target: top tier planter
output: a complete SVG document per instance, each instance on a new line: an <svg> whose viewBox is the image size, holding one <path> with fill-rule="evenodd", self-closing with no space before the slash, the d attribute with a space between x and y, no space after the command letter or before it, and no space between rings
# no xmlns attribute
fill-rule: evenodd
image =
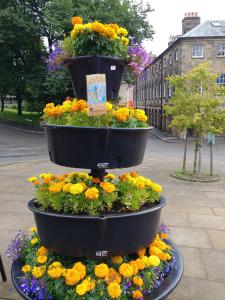
<svg viewBox="0 0 225 300"><path fill-rule="evenodd" d="M87 99L87 92L86 75L97 74L105 74L106 76L107 95L107 99L116 100L118 96L125 64L124 60L115 57L99 56L80 56L78 57L74 57L67 60L67 62L70 72L72 82L74 91L77 98L82 99Z"/></svg>

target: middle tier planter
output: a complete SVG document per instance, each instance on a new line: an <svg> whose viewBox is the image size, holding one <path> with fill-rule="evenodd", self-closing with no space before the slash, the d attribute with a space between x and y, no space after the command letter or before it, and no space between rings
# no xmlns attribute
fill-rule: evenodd
<svg viewBox="0 0 225 300"><path fill-rule="evenodd" d="M47 139L49 153L51 161L59 165L70 167L93 169L107 169L131 167L142 163L147 142L148 135L151 128L108 128L86 127L79 127L60 125L50 125L42 122Z"/></svg>
<svg viewBox="0 0 225 300"><path fill-rule="evenodd" d="M28 206L34 215L37 228L41 243L50 250L56 253L68 256L93 258L109 256L125 255L135 253L140 249L149 245L156 236L159 228L161 210L166 204L165 198L161 197L160 202L152 207L135 212L116 214L111 214L99 216L73 215L68 215L40 210L34 199L29 202Z"/></svg>

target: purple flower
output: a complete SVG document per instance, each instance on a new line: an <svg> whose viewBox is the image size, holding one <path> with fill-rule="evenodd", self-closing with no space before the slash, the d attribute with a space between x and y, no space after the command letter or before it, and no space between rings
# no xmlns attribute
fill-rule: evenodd
<svg viewBox="0 0 225 300"><path fill-rule="evenodd" d="M54 47L53 51L49 54L49 57L47 62L48 66L48 70L51 71L56 71L60 70L62 62L63 62L63 56L64 54L60 45L56 44L54 44L53 47Z"/></svg>
<svg viewBox="0 0 225 300"><path fill-rule="evenodd" d="M33 278L31 280L24 277L23 277L19 286L20 289L27 295L31 297L35 300L53 300L52 295L48 294L46 290L44 282L42 280Z"/></svg>
<svg viewBox="0 0 225 300"><path fill-rule="evenodd" d="M170 234L170 230L166 224L162 223L159 230L160 233L164 233L169 235Z"/></svg>
<svg viewBox="0 0 225 300"><path fill-rule="evenodd" d="M19 231L15 237L11 242L8 247L8 248L5 253L7 257L8 257L13 260L15 260L21 257L21 252L26 243L28 242L29 238L28 234L22 231Z"/></svg>
<svg viewBox="0 0 225 300"><path fill-rule="evenodd" d="M151 57L147 52L144 47L137 43L132 45L131 45L128 50L128 53L130 57L131 61L128 65L129 68L133 76L134 77L138 77L148 65L152 62L152 58Z"/></svg>

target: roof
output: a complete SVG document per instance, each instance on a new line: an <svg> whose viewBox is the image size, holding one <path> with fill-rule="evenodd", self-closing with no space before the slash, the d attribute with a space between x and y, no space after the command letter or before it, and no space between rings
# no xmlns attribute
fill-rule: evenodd
<svg viewBox="0 0 225 300"><path fill-rule="evenodd" d="M225 36L225 20L209 20L200 24L191 30L186 33L187 34L182 35L183 38L194 37L217 37Z"/></svg>

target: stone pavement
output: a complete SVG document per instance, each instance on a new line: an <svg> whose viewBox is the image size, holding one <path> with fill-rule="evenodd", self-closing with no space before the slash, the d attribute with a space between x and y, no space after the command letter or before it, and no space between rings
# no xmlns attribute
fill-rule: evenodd
<svg viewBox="0 0 225 300"><path fill-rule="evenodd" d="M225 192L225 182L223 177L221 181L213 183L193 183L177 180L169 176L170 172L178 167L178 161L165 158L160 160L152 159L150 151L143 164L135 169L139 170L143 175L148 176L162 185L164 189L163 194L167 200L167 205L163 210L161 220L171 227L172 238L175 243L180 247L183 254L185 267L183 279L174 292L169 296L168 300L225 300ZM10 261L5 257L4 252L9 242L19 229L27 230L34 225L33 216L26 206L28 201L34 196L30 183L26 182L28 177L44 172L55 172L59 174L70 171L66 168L57 166L47 161L37 161L33 162L25 162L6 164L0 165L0 251L2 254L8 277L8 281L2 284L0 279L0 299L21 299L13 289L10 280ZM123 169L116 173L126 172Z"/></svg>

